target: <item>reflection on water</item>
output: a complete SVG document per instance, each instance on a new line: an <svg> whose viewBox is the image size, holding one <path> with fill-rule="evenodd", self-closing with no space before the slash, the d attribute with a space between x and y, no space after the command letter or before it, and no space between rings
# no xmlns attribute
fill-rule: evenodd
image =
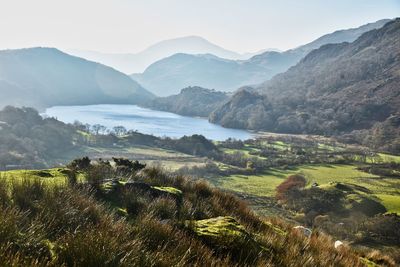
<svg viewBox="0 0 400 267"><path fill-rule="evenodd" d="M206 119L181 116L176 114L143 108L133 105L118 105L104 104L102 105L70 106L56 106L47 109L44 115L57 118L59 120L68 123L72 123L77 120L83 123L94 124L100 124L110 128L117 126L123 126L129 130L136 130L142 133L148 134L152 134L156 136L164 136L178 138L185 135L200 134L209 139L216 140L225 140L229 137L242 140L251 138L252 134L248 131L242 130L225 128L208 122Z"/></svg>

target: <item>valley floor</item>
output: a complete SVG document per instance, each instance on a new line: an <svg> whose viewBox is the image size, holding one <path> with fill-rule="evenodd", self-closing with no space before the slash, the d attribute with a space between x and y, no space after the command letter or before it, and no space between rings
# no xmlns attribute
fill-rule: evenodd
<svg viewBox="0 0 400 267"><path fill-rule="evenodd" d="M345 201L360 203L366 198L382 205L388 214L392 213L400 215L400 173L398 169L388 170L390 164L400 164L400 156L372 152L363 148L343 145L328 139L303 136L298 137L286 135L270 135L266 134L248 142L233 141L229 142L213 142L224 156L202 156L192 155L170 149L163 148L152 145L123 145L117 144L112 146L84 145L65 154L57 161L62 162L68 162L75 158L85 155L93 159L101 158L105 160L110 160L114 157L138 160L150 166L162 167L168 173L181 174L204 179L217 188L233 193L249 203L252 208L260 215L267 216L277 216L294 223L305 223L304 218L307 214L285 208L276 201L276 189L289 175L300 174L307 179L306 190L316 185L323 190L330 191L338 185L344 185L353 188L353 193L346 195ZM46 178L48 171L53 183L61 183L65 182L62 165L60 167L42 172L17 170L4 172L0 172L0 177L27 177ZM359 246L372 248L400 250L400 240L396 246L373 242L369 244L365 241L356 243L352 236L348 241L354 242L354 246ZM383 173L377 173L373 170L373 166L381 166L387 171ZM332 220L339 222L344 219L336 214L332 215Z"/></svg>

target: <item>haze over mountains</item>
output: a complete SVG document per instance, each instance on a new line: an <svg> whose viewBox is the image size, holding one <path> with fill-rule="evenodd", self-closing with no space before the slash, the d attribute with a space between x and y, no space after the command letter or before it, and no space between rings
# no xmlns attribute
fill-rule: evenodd
<svg viewBox="0 0 400 267"><path fill-rule="evenodd" d="M140 73L144 71L148 66L157 61L173 55L177 53L198 54L212 54L223 58L236 60L239 59L247 59L254 55L254 53L250 53L240 54L236 52L225 49L199 36L188 36L161 41L152 45L146 49L138 53L103 53L94 51L76 50L78 49L65 50L67 53L107 65L112 67L127 74ZM263 51L259 51L260 54Z"/></svg>
<svg viewBox="0 0 400 267"><path fill-rule="evenodd" d="M0 101L0 106L8 105L29 106L40 108L58 105L119 104L134 104L190 116L208 116L211 112L210 121L229 127L285 132L331 134L335 131L370 128L377 122L386 119L393 112L399 112L394 108L398 103L393 84L388 82L397 77L393 71L388 81L382 78L384 68L376 68L375 72L369 73L374 66L385 66L391 62L397 63L395 44L398 39L387 34L379 37L384 44L378 42L378 37L369 37L370 42L377 45L358 44L359 39L350 44L341 41L352 41L366 31L380 27L389 20L383 20L354 29L344 30L325 35L306 45L284 52L269 51L246 60L234 60L224 59L211 54L194 55L179 53L154 63L142 75L132 75L139 83L122 73L104 65L66 54L56 49L48 48L36 48L0 51L0 92L8 97ZM299 64L280 75L248 92L242 90L229 99L229 95L205 88L222 88L227 91L236 90L243 85L260 84L275 74L284 71L301 59ZM367 106L359 97L365 88L377 83L382 84L384 95L370 99ZM363 113L368 105L379 107L379 113L368 115ZM152 47L149 51L160 51L159 47L169 47L169 42ZM156 98L147 89L151 90L157 94L170 97ZM231 52L213 47L222 53L234 55ZM358 49L365 49L364 54L352 53ZM381 104L386 97L395 102ZM204 84L204 88L185 85ZM353 94L348 88L349 84L353 84ZM315 105L316 100L325 104ZM312 51L302 60L307 51ZM369 69L365 69L366 61L369 65ZM341 97L346 99L347 103L342 102ZM349 108L355 105L359 110ZM328 42L337 44L321 45ZM372 83L368 78L374 76ZM387 47L379 50L375 47ZM350 57L353 61L344 61ZM332 69L332 63L338 68ZM313 49L322 45L318 50ZM348 124L341 124L344 120Z"/></svg>
<svg viewBox="0 0 400 267"><path fill-rule="evenodd" d="M204 1L166 0L139 1L53 0L27 1L2 1L0 18L0 266L26 267L55 266L76 267L177 266L362 267L396 267L400 263L400 0L319 1L267 0ZM88 49L83 51L66 48Z"/></svg>
<svg viewBox="0 0 400 267"><path fill-rule="evenodd" d="M180 89L190 86L197 86L224 91L233 91L242 86L261 83L273 77L274 75L285 71L290 67L294 65L310 51L328 43L352 42L363 33L373 29L382 27L388 20L381 20L374 23L370 23L357 28L337 31L323 36L308 44L284 52L268 51L247 60L230 60L218 57L218 55L195 55L179 53L160 60L152 64L141 74L134 74L130 76L137 81L150 91L160 96L165 96L179 93Z"/></svg>
<svg viewBox="0 0 400 267"><path fill-rule="evenodd" d="M37 108L42 108L57 105L73 105L88 104L115 103L135 104L151 99L153 95L126 75L109 67L80 58L71 56L53 48L28 48L30 49L7 50L0 51L0 95L8 96L0 99L0 108L6 105L25 106L29 106Z"/></svg>

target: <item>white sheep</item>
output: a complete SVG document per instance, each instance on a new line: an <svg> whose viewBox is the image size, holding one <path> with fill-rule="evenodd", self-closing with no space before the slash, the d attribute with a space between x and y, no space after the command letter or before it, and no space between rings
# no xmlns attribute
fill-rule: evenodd
<svg viewBox="0 0 400 267"><path fill-rule="evenodd" d="M336 241L335 241L334 245L335 249L337 249L345 244L341 241L339 240L338 240Z"/></svg>

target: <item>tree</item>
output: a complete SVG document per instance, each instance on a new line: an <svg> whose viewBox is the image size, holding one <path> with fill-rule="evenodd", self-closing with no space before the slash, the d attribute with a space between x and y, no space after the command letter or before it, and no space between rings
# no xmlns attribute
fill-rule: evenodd
<svg viewBox="0 0 400 267"><path fill-rule="evenodd" d="M96 135L102 134L108 129L104 126L99 124L95 124L90 128L92 128L92 132Z"/></svg>
<svg viewBox="0 0 400 267"><path fill-rule="evenodd" d="M113 126L113 131L117 136L121 136L126 135L127 131L127 129L123 126L115 126L114 128Z"/></svg>

